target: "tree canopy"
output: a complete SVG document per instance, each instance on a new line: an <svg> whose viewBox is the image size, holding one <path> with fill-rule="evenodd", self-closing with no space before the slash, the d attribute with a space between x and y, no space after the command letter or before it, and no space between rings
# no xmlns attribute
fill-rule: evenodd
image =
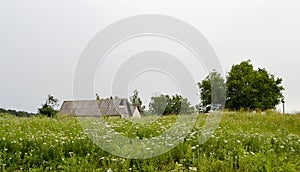
<svg viewBox="0 0 300 172"><path fill-rule="evenodd" d="M41 108L38 109L38 112L43 115L48 115L46 116L51 117L58 113L58 110L54 109L59 106L58 101L59 100L53 97L55 96L50 95L49 94L45 104L43 104Z"/></svg>
<svg viewBox="0 0 300 172"><path fill-rule="evenodd" d="M194 108L193 108L188 100L189 99L184 98L180 95L176 95L178 94L172 96L166 95L161 94L160 96L152 97L149 105L149 109L150 113L155 114L163 115L176 114L189 114L193 112L194 110Z"/></svg>
<svg viewBox="0 0 300 172"><path fill-rule="evenodd" d="M208 76L203 80L202 81L197 83L198 86L200 91L200 99L201 103L197 107L197 109L201 112L207 112L210 110L218 110L224 107L226 99L226 86L224 78L222 77L220 73L214 70L215 71L210 72Z"/></svg>
<svg viewBox="0 0 300 172"><path fill-rule="evenodd" d="M278 105L283 97L282 90L285 89L281 86L282 80L281 78L277 78L273 75L268 73L266 69L258 68L258 70L255 70L249 59L248 61L244 61L237 65L233 65L229 73L228 73L226 85L227 87L227 98L226 107L231 110L237 110L244 109L253 110L257 109L261 110L274 109L276 105Z"/></svg>

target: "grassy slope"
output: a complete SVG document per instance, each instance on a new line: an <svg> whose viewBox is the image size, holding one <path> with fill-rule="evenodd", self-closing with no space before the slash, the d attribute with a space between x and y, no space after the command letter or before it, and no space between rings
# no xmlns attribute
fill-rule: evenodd
<svg viewBox="0 0 300 172"><path fill-rule="evenodd" d="M200 116L198 121L193 130L193 134L189 135L185 142L181 143L173 150L163 155L151 159L141 160L135 160L117 157L109 154L93 144L83 132L76 118L70 117L59 117L50 119L45 117L40 117L20 118L7 115L0 115L0 170L33 170L42 171L47 170L106 171L110 169L114 171L126 171L130 170L137 171L180 171L188 169L202 171L300 171L300 115L290 115L284 116L277 114L265 114L267 115L244 113L227 113L223 115L221 123L211 139L202 145L199 145L197 139L206 116ZM151 137L157 135L173 124L175 117L171 116L162 118L157 122L145 125L134 125L121 119L109 119L108 123L114 124L115 131L121 132L130 137Z"/></svg>

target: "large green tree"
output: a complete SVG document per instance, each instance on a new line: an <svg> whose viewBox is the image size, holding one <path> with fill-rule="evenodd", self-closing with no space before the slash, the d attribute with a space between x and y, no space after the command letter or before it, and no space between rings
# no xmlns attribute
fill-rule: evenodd
<svg viewBox="0 0 300 172"><path fill-rule="evenodd" d="M232 110L237 110L244 109L253 110L257 109L261 110L274 109L280 102L281 98L283 98L282 90L285 89L281 86L282 80L281 78L277 78L273 75L268 73L266 69L257 68L259 70L255 70L249 59L248 61L244 61L237 65L233 65L229 73L228 73L226 85L227 87L227 96L228 98L226 103L226 107Z"/></svg>
<svg viewBox="0 0 300 172"><path fill-rule="evenodd" d="M197 108L200 112L207 112L210 110L218 110L224 107L226 99L226 84L224 79L218 71L213 70L205 79L198 83L197 84L199 88L200 92L200 99L201 101Z"/></svg>
<svg viewBox="0 0 300 172"><path fill-rule="evenodd" d="M189 114L193 112L194 110L187 98L183 98L182 96L177 94L172 96L166 95L161 94L160 96L151 97L151 100L149 104L149 109L150 113L155 114L163 115L176 114Z"/></svg>

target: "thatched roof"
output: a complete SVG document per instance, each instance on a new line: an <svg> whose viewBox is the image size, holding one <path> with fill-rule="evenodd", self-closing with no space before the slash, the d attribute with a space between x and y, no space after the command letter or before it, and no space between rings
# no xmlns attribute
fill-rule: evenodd
<svg viewBox="0 0 300 172"><path fill-rule="evenodd" d="M64 114L75 116L91 116L112 115L120 115L123 117L129 117L133 116L140 117L140 115L138 111L136 106L131 106L127 99L114 98L116 99L112 99L90 100L84 100L68 101L64 101L61 107L60 111L63 115Z"/></svg>

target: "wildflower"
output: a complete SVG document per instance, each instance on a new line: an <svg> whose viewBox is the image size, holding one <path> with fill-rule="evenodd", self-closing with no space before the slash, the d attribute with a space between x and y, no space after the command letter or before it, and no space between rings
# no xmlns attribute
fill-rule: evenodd
<svg viewBox="0 0 300 172"><path fill-rule="evenodd" d="M193 171L197 171L197 167L189 167L189 170Z"/></svg>

